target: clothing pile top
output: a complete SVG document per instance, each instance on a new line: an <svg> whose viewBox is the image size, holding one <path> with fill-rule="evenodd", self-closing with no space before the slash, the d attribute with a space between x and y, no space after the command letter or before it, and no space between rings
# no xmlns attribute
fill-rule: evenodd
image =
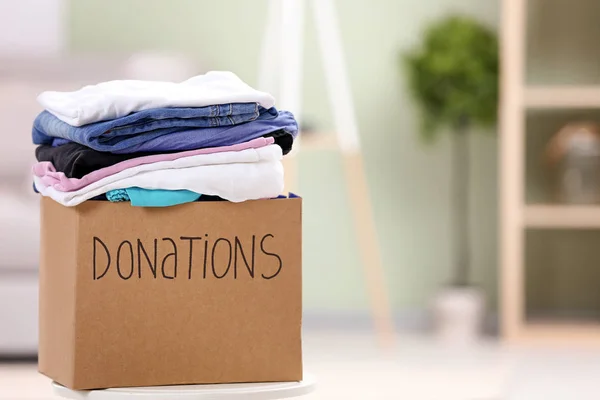
<svg viewBox="0 0 600 400"><path fill-rule="evenodd" d="M73 92L43 92L37 99L45 109L34 121L32 135L38 161L33 168L35 190L66 206L74 206L87 200L130 201L133 206L168 206L194 201L218 198L234 202L276 197L283 191L283 176L282 157L289 152L299 131L293 114L275 109L275 100L270 94L254 90L231 72L210 72L179 83L123 80L87 86Z"/></svg>

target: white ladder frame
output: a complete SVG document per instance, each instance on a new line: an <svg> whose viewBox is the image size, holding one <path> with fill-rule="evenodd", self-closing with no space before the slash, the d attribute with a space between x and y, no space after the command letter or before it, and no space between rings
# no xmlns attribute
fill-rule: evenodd
<svg viewBox="0 0 600 400"><path fill-rule="evenodd" d="M354 220L355 232L360 235L359 246L367 289L370 297L372 314L377 333L382 345L387 346L392 344L394 336L394 328L381 260L380 252L366 177L352 95L347 74L335 8L332 0L310 0L318 36L330 103L334 118L336 137L336 147L343 157L346 182ZM278 95L278 107L289 110L299 117L301 116L301 99L303 31L305 0L270 0L259 72L259 89ZM295 155L302 147L302 141L298 139L293 150L286 160L286 190L297 188L297 168Z"/></svg>

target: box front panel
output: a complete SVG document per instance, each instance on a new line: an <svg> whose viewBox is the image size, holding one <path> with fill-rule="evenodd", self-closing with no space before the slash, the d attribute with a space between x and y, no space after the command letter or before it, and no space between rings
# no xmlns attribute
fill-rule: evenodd
<svg viewBox="0 0 600 400"><path fill-rule="evenodd" d="M227 202L201 202L160 209L138 208L125 204L88 202L80 206L79 247L77 270L77 298L76 387L80 388L177 384L301 380L301 199L276 199L235 204Z"/></svg>

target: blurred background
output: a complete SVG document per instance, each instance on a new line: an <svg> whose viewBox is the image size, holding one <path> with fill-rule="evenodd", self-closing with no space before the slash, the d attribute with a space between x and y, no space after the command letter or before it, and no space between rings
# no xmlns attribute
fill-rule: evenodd
<svg viewBox="0 0 600 400"><path fill-rule="evenodd" d="M366 180L348 173L348 155L339 147L316 23L311 12L305 11L302 51L301 105L297 116L305 138L290 162L289 187L304 197L304 316L306 369L315 371L322 385L312 398L515 399L598 399L600 390L594 383L600 369L600 298L600 251L600 112L600 50L598 46L600 3L593 0L485 0L338 0L334 2L344 60L361 142L359 154ZM41 110L35 99L42 90L75 90L84 85L112 79L161 79L178 81L212 70L231 70L252 86L259 87L269 1L139 0L0 0L0 345L0 399L51 398L47 380L35 374L37 335L38 199L31 189L30 167L35 160L30 136L32 120ZM363 220L373 227L367 245L355 222ZM350 193L362 193L366 200L357 208Z"/></svg>

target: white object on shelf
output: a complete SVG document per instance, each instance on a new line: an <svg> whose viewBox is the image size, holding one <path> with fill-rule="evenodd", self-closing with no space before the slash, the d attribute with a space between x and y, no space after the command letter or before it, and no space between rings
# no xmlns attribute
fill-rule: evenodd
<svg viewBox="0 0 600 400"><path fill-rule="evenodd" d="M315 390L317 381L313 375L305 374L304 380L299 382L251 383L229 384L194 385L144 387L119 388L84 391L71 390L55 382L52 383L55 395L68 399L77 400L131 400L135 399L154 400L273 400L303 396Z"/></svg>

